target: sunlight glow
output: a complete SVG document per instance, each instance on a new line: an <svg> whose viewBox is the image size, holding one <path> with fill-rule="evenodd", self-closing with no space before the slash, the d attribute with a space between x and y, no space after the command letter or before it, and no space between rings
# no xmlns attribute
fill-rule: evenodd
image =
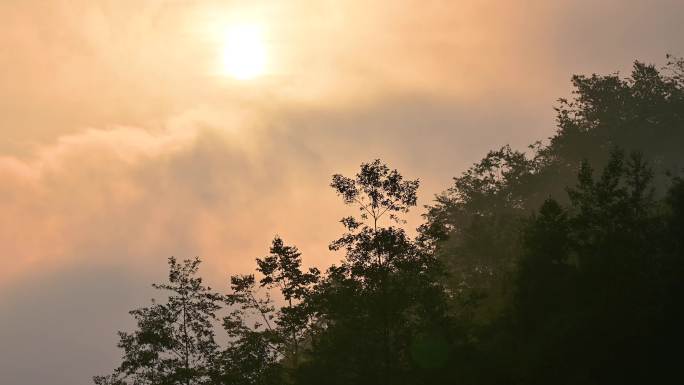
<svg viewBox="0 0 684 385"><path fill-rule="evenodd" d="M267 59L267 55L266 48L263 37L263 28L255 24L244 24L230 27L225 34L222 51L222 61L224 73L238 80L247 80L255 78L264 74L266 69Z"/></svg>

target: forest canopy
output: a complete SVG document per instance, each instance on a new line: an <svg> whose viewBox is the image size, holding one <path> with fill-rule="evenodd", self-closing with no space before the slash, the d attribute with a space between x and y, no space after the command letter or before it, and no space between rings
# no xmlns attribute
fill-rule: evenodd
<svg viewBox="0 0 684 385"><path fill-rule="evenodd" d="M506 146L492 151L462 174L428 207L415 239L407 234L402 216L416 207L419 183L378 160L363 163L355 176L333 175L330 186L345 204L358 208L358 215L340 219L344 232L329 245L343 257L340 262L326 268L304 267L299 249L276 236L266 257L256 258L254 272L230 277L228 288L215 289L206 286L199 275L200 259L169 260L168 282L153 285L167 297L130 312L138 326L131 332L119 332L122 361L112 374L93 378L97 385L302 384L669 384L679 378L680 345L684 342L682 301L684 276L684 60L671 58L664 69L637 62L628 78L617 74L572 77L573 96L557 101L557 132L548 140L534 143L524 152Z"/></svg>

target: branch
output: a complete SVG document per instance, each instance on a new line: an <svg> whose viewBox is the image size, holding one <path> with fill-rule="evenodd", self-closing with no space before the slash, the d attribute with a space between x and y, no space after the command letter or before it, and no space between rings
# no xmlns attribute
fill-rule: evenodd
<svg viewBox="0 0 684 385"><path fill-rule="evenodd" d="M400 199L396 198L398 199L394 199L387 208L380 213L377 218L379 219L383 215L392 207L394 206L394 204Z"/></svg>
<svg viewBox="0 0 684 385"><path fill-rule="evenodd" d="M261 315L267 326L269 330L269 331L274 332L274 331L269 322L264 312L259 305L258 301L256 299L251 291L250 290L249 295L252 300L254 305L257 309Z"/></svg>
<svg viewBox="0 0 684 385"><path fill-rule="evenodd" d="M361 207L364 210L374 218L376 218L375 212L374 211L372 212L368 210L368 206L364 204L356 198L354 198L354 202L355 200Z"/></svg>

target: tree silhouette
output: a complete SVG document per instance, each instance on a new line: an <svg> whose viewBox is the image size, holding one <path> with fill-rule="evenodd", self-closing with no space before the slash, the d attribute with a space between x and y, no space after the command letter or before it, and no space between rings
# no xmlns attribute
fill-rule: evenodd
<svg viewBox="0 0 684 385"><path fill-rule="evenodd" d="M517 367L525 383L587 383L666 383L674 377L676 365L662 365L670 360L671 349L663 339L676 336L678 328L670 324L670 319L681 319L681 313L664 305L684 294L681 289L669 286L671 282L682 279L672 277L670 272L681 264L682 253L673 259L662 249L675 240L664 225L661 208L653 198L651 172L638 152L626 159L621 151L614 151L599 178L595 177L592 169L585 161L581 165L576 186L568 190L570 204L566 209L554 200L547 201L525 229L524 252L520 261L514 312L518 343L522 350Z"/></svg>
<svg viewBox="0 0 684 385"><path fill-rule="evenodd" d="M287 301L287 306L281 308L277 322L287 346L291 349L290 353L294 367L298 366L301 340L307 337L308 332L312 326L313 316L309 304L303 301L310 297L312 286L319 281L320 271L312 267L307 273L301 271L301 254L296 247L285 245L281 238L274 239L270 250L271 254L263 259L257 259L258 270L264 277L260 280L260 285L269 289L278 288L285 301Z"/></svg>
<svg viewBox="0 0 684 385"><path fill-rule="evenodd" d="M329 268L324 279L317 287L315 300L319 316L325 327L314 340L309 360L301 372L300 380L304 383L357 384L397 384L412 383L422 375L426 381L435 374L420 365L425 363L424 351L437 352L433 365L438 368L443 366L447 358L448 342L433 337L446 329L445 296L436 279L440 270L434 258L408 237L403 229L392 226L381 227L381 219L386 216L390 223L403 223L400 215L416 204L418 181L404 180L400 173L377 160L363 165L354 179L338 175L333 176L331 185L347 204L355 204L361 213L359 218L349 217L341 219L347 233L331 244L331 250L344 251L345 257L340 265ZM435 351L428 348L420 350L431 344L440 348Z"/></svg>
<svg viewBox="0 0 684 385"><path fill-rule="evenodd" d="M129 313L137 320L137 330L131 333L119 332L120 340L118 345L124 352L122 362L113 375L95 378L95 384L148 384L152 385L169 384L197 385L213 383L213 368L218 347L216 343L212 322L217 320L216 313L221 307L222 296L203 285L201 277L195 277L201 260L197 259L188 260L178 263L175 258L169 258L169 283L153 284L155 289L171 292L165 303L157 303L154 299L152 305L134 310Z"/></svg>
<svg viewBox="0 0 684 385"><path fill-rule="evenodd" d="M574 184L581 164L585 162L598 170L607 165L612 149L641 152L642 160L651 166L654 198L662 198L670 185L672 176L680 175L684 169L684 156L680 148L684 140L684 87L684 61L670 57L669 63L662 69L636 61L629 77L623 78L619 74L583 76L578 74L571 79L574 87L573 97L560 99L557 108L557 133L546 143L538 142L532 145L527 153L516 151L507 146L491 152L454 180L453 186L438 196L425 215L425 222L420 228L420 241L433 248L436 256L448 268L450 288L459 300L452 304L452 313L476 327L499 321L512 299L517 263L522 251L521 227L527 217L541 206L550 197L564 205L570 202L565 187Z"/></svg>

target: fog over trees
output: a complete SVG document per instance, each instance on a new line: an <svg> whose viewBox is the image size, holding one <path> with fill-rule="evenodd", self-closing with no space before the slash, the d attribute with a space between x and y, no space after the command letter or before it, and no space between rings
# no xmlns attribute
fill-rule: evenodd
<svg viewBox="0 0 684 385"><path fill-rule="evenodd" d="M330 185L343 203L357 208L357 215L340 219L343 233L329 245L342 259L329 267L304 267L299 249L276 236L267 256L255 260L255 270L230 277L226 287L208 288L200 277L200 259L170 260L168 282L153 285L163 298L131 312L138 327L119 334L122 359L112 374L93 378L97 385L332 384L671 384L680 382L681 347L684 342L684 135L684 60L668 57L669 63L663 68L636 62L628 78L617 74L572 77L574 93L557 102L557 131L553 137L533 144L523 151L506 146L493 150L461 175L425 209L424 221L414 238L407 233L402 215L415 209L420 184L379 160L362 163L356 176L333 175Z"/></svg>

